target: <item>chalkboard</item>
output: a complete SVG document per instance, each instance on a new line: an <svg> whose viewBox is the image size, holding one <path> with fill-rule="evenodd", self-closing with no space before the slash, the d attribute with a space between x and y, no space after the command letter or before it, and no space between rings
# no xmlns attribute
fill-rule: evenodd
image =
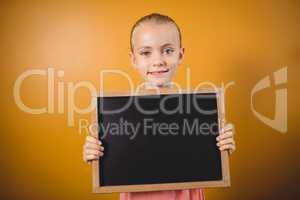
<svg viewBox="0 0 300 200"><path fill-rule="evenodd" d="M119 93L97 96L97 120L99 128L98 137L102 142L105 149L104 156L94 163L94 193L118 192L151 191L181 189L205 187L220 187L230 186L229 177L228 160L226 152L220 152L216 144L216 139L224 121L224 109L221 90L192 91L178 92L170 90L165 90L159 94L148 91L137 93L133 95Z"/></svg>

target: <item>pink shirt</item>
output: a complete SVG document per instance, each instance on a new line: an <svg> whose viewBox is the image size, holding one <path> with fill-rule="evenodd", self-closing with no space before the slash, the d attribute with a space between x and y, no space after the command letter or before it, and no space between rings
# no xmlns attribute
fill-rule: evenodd
<svg viewBox="0 0 300 200"><path fill-rule="evenodd" d="M138 192L124 193L120 193L120 200L204 200L204 194L202 189L188 189L186 190L179 190L167 191L147 192Z"/></svg>

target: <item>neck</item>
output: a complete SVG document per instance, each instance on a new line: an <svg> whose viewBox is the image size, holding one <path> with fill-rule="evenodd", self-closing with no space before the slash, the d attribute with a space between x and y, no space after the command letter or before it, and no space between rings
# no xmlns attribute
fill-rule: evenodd
<svg viewBox="0 0 300 200"><path fill-rule="evenodd" d="M172 84L170 83L166 83L161 85L157 85L149 82L145 82L144 84L144 88L147 89L165 89L172 88Z"/></svg>

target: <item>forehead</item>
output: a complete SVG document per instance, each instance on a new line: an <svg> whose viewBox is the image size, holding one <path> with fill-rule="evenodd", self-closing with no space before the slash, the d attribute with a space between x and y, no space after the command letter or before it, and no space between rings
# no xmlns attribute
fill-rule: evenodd
<svg viewBox="0 0 300 200"><path fill-rule="evenodd" d="M136 48L141 48L146 46L153 47L153 48L161 46L168 43L173 45L176 46L180 46L180 42L179 33L175 25L175 24L168 22L164 23L148 22L143 22L134 29L132 36L132 43L135 49Z"/></svg>

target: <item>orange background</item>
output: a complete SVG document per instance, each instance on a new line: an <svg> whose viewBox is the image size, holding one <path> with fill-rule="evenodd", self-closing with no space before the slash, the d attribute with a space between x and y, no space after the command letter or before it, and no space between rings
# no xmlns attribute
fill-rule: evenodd
<svg viewBox="0 0 300 200"><path fill-rule="evenodd" d="M234 81L235 85L228 89L226 96L227 120L234 123L236 127L237 151L231 156L231 172L232 186L227 189L206 189L206 199L285 199L300 194L298 190L300 181L299 141L300 137L297 124L299 120L299 104L300 46L300 2L291 0L274 1L185 1L179 4L172 1L93 1L0 1L0 48L1 61L0 71L1 105L1 187L1 199L114 199L118 199L118 194L96 195L91 193L91 170L82 160L82 147L86 133L78 133L78 119L89 119L89 115L75 115L75 127L67 127L67 113L59 114L55 102L55 113L34 115L23 112L17 106L13 97L14 82L21 73L29 69L46 69L51 66L57 70L64 70L64 78L55 77L55 83L62 80L65 85L83 80L91 81L99 88L99 72L103 69L115 69L120 68L131 75L136 85L140 81L129 60L129 35L132 24L140 17L153 12L158 12L172 16L180 27L183 35L183 45L186 49L184 62L178 71L176 79L184 88L186 84L185 75L187 66L191 68L191 85L195 87L201 81L211 81L218 85ZM250 110L250 92L257 82L264 77L285 66L288 66L288 82L284 87L288 87L288 133L282 134L259 121ZM24 81L21 94L23 101L34 108L47 105L47 78L40 76L32 76ZM274 114L274 86L255 96L255 109L271 118ZM105 81L107 90L128 90L128 82L119 76L108 76ZM76 94L76 104L84 109L89 103L90 96L86 89L80 89Z"/></svg>

